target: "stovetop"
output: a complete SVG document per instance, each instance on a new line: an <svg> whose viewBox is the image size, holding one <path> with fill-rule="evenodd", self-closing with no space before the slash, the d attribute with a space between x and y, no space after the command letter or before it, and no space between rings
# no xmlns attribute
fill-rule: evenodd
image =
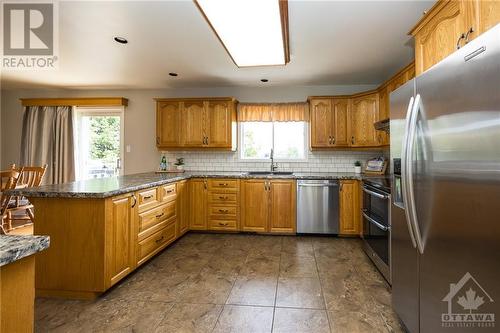
<svg viewBox="0 0 500 333"><path fill-rule="evenodd" d="M364 182L376 188L378 188L388 193L391 193L391 182L392 178L388 176L382 176L378 177L371 177L363 178L363 182Z"/></svg>

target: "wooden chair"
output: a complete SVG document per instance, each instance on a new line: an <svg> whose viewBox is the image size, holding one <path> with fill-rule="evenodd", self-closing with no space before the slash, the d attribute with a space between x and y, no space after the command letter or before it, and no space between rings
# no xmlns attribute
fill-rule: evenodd
<svg viewBox="0 0 500 333"><path fill-rule="evenodd" d="M34 214L33 210L34 208L27 198L18 196L10 200L11 201L7 209L7 213L5 218L8 222L8 226L12 229L12 221L30 221L28 223L16 226L16 228L25 226L34 223ZM19 168L18 169L14 163L10 170L20 172L16 187L33 187L40 186L47 168L47 164L41 167L30 166Z"/></svg>
<svg viewBox="0 0 500 333"><path fill-rule="evenodd" d="M5 193L7 192L5 191L16 188L19 177L21 173L15 170L10 170L6 171L0 171L0 187L2 191L0 193L0 234L6 234L6 232L12 229L11 220L6 219L7 215L9 215L9 205L11 201L12 196Z"/></svg>

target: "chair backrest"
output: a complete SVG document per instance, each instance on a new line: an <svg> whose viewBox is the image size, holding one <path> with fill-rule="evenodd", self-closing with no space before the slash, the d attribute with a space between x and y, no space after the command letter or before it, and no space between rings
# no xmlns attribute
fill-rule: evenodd
<svg viewBox="0 0 500 333"><path fill-rule="evenodd" d="M0 197L0 217L3 217L4 215L10 200L12 196L5 193L7 190L15 188L20 177L21 172L14 170L10 170L6 171L0 171L0 184L1 188Z"/></svg>
<svg viewBox="0 0 500 333"><path fill-rule="evenodd" d="M24 185L28 187L33 187L40 186L47 168L47 164L41 167L33 166L27 166L20 168L16 168L15 164L11 165L11 169L21 172L18 182L19 185Z"/></svg>

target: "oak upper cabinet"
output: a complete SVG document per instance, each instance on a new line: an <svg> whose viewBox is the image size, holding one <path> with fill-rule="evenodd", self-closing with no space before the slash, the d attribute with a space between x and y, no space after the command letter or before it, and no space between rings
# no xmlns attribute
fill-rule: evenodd
<svg viewBox="0 0 500 333"><path fill-rule="evenodd" d="M374 124L378 119L379 100L378 93L371 93L373 94L364 95L353 98L351 104L350 120L351 147L374 147L382 145L381 137L377 135Z"/></svg>
<svg viewBox="0 0 500 333"><path fill-rule="evenodd" d="M241 231L261 232L265 232L268 230L269 210L270 206L269 201L269 180L253 179L243 180L241 184Z"/></svg>
<svg viewBox="0 0 500 333"><path fill-rule="evenodd" d="M190 209L189 205L190 201L189 194L188 181L184 180L177 183L177 192L176 205L177 224L178 228L177 233L177 238L184 234L189 230L189 213Z"/></svg>
<svg viewBox="0 0 500 333"><path fill-rule="evenodd" d="M232 132L236 132L236 116L233 111L235 108L233 100L215 100L213 101L208 101L206 106L207 110L206 125L207 129L206 132L206 139L205 143L208 147L221 148L230 148L234 145Z"/></svg>
<svg viewBox="0 0 500 333"><path fill-rule="evenodd" d="M359 193L358 194L359 188L358 181L354 180L341 180L340 195L340 226L339 235L359 235L360 230Z"/></svg>
<svg viewBox="0 0 500 333"><path fill-rule="evenodd" d="M156 127L156 142L158 147L170 147L182 145L181 138L181 130L180 132L182 109L182 104L178 101L163 101L157 103L156 120L157 120Z"/></svg>
<svg viewBox="0 0 500 333"><path fill-rule="evenodd" d="M207 230L207 189L208 187L206 179L191 179L189 182L189 205L190 209L189 218L189 226L191 230Z"/></svg>
<svg viewBox="0 0 500 333"><path fill-rule="evenodd" d="M183 99L156 99L157 103L157 148L184 149L205 149L210 148L220 150L236 150L237 137L236 112L236 101L232 98L188 98Z"/></svg>
<svg viewBox="0 0 500 333"><path fill-rule="evenodd" d="M272 180L270 183L270 203L271 207L270 214L270 226L269 231L273 233L296 233L296 188L295 181L291 180Z"/></svg>
<svg viewBox="0 0 500 333"><path fill-rule="evenodd" d="M310 129L310 144L312 149L317 148L326 148L331 146L331 138L333 130L333 118L332 101L330 98L320 99L314 99L316 98L310 100L310 122L311 120Z"/></svg>
<svg viewBox="0 0 500 333"><path fill-rule="evenodd" d="M184 108L182 114L180 130L181 128L183 146L188 147L200 147L204 145L206 136L205 121L205 102L202 100L183 101Z"/></svg>
<svg viewBox="0 0 500 333"><path fill-rule="evenodd" d="M127 194L108 199L106 202L106 219L107 223L105 224L106 232L106 261L107 281L106 285L110 286L114 284L133 270L135 266L135 254L134 250L135 246L134 222L135 210L137 202L133 195Z"/></svg>
<svg viewBox="0 0 500 333"><path fill-rule="evenodd" d="M310 135L311 149L319 148L344 147L349 146L348 124L349 98L310 98L310 108L311 124Z"/></svg>
<svg viewBox="0 0 500 333"><path fill-rule="evenodd" d="M477 24L479 33L472 34L473 39L481 33L486 31L490 29L496 25L500 22L500 1L496 0L475 0L474 2L477 7L475 8L478 14L477 17L479 22Z"/></svg>

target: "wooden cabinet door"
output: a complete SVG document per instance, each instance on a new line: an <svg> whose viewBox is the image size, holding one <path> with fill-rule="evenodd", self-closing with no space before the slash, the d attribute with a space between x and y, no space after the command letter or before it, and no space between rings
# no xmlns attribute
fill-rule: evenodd
<svg viewBox="0 0 500 333"><path fill-rule="evenodd" d="M371 147L379 145L375 131L374 124L378 118L378 94L372 94L352 99L351 124L351 146L356 147Z"/></svg>
<svg viewBox="0 0 500 333"><path fill-rule="evenodd" d="M383 86L379 91L379 107L378 118L377 116L378 121L390 118L390 111L389 90L389 86ZM376 130L375 135L377 136L379 144L383 146L390 144L389 135L385 132Z"/></svg>
<svg viewBox="0 0 500 333"><path fill-rule="evenodd" d="M158 147L176 147L181 145L181 103L177 101L159 102L158 101L157 106L156 122L157 120L156 128L157 134L156 143Z"/></svg>
<svg viewBox="0 0 500 333"><path fill-rule="evenodd" d="M359 218L360 214L359 212L358 185L356 180L341 180L340 199L340 227L339 234L344 235L359 235Z"/></svg>
<svg viewBox="0 0 500 333"><path fill-rule="evenodd" d="M310 104L310 142L311 148L323 148L331 146L331 139L333 130L333 126L332 122L333 120L332 103L331 99L311 99Z"/></svg>
<svg viewBox="0 0 500 333"><path fill-rule="evenodd" d="M209 101L207 108L207 122L206 127L208 128L207 133L207 145L210 147L232 147L232 102L226 101Z"/></svg>
<svg viewBox="0 0 500 333"><path fill-rule="evenodd" d="M478 14L476 17L480 23L472 22L471 26L475 27L479 26L478 33L473 33L471 37L474 38L486 31L490 29L499 23L500 23L500 1L496 0L475 0L476 5L475 8ZM472 15L468 15L469 19Z"/></svg>
<svg viewBox="0 0 500 333"><path fill-rule="evenodd" d="M207 230L207 181L203 179L193 179L189 181L189 202L190 200L189 228L192 230Z"/></svg>
<svg viewBox="0 0 500 333"><path fill-rule="evenodd" d="M135 200L131 195L127 194L110 199L109 211L106 223L106 230L107 264L108 280L111 286L132 271L135 263L134 256L135 241L134 228L134 220L135 210L131 207Z"/></svg>
<svg viewBox="0 0 500 333"><path fill-rule="evenodd" d="M205 109L205 105L204 101L200 100L198 101L185 101L182 116L182 132L183 142L185 146L196 147L203 146L206 135L204 125Z"/></svg>
<svg viewBox="0 0 500 333"><path fill-rule="evenodd" d="M250 180L243 180L241 188L241 231L264 232L268 231L269 209L269 201L268 180L252 179Z"/></svg>
<svg viewBox="0 0 500 333"><path fill-rule="evenodd" d="M349 103L349 99L345 98L340 99L332 99L332 108L333 112L332 117L333 128L331 146L343 147L349 145L348 122Z"/></svg>
<svg viewBox="0 0 500 333"><path fill-rule="evenodd" d="M291 180L272 180L270 183L270 203L271 201L270 210L270 232L281 233L296 233L296 188L295 181Z"/></svg>
<svg viewBox="0 0 500 333"><path fill-rule="evenodd" d="M177 208L176 206L177 224L178 228L177 233L177 237L181 236L189 230L189 205L190 201L189 199L188 182L186 181L181 181L177 183L177 195L176 202Z"/></svg>
<svg viewBox="0 0 500 333"><path fill-rule="evenodd" d="M467 1L454 1L444 2L443 0L442 4L438 4L429 14L429 19L422 24L414 34L415 38L415 53L416 75L420 74L456 50L460 36L468 30L465 9ZM459 41L463 46L463 40Z"/></svg>

